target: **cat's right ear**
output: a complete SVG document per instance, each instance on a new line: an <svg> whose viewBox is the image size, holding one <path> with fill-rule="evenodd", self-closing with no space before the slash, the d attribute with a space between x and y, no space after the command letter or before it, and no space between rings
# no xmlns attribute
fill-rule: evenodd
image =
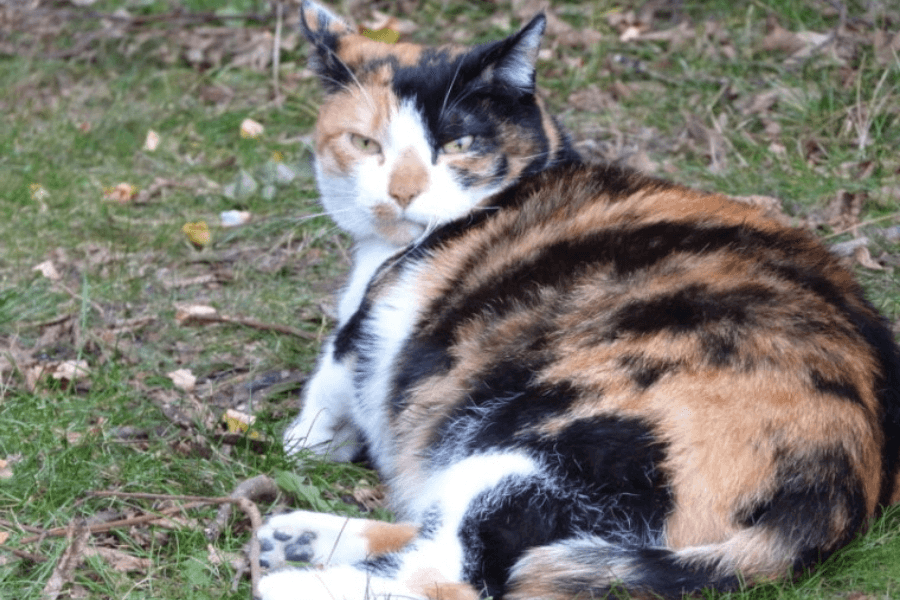
<svg viewBox="0 0 900 600"><path fill-rule="evenodd" d="M326 92L334 92L344 87L352 80L353 76L349 68L339 57L338 52L342 37L354 33L354 29L345 21L322 6L310 0L304 0L301 5L300 26L304 36L313 44L313 51L310 57L310 66L319 75Z"/></svg>

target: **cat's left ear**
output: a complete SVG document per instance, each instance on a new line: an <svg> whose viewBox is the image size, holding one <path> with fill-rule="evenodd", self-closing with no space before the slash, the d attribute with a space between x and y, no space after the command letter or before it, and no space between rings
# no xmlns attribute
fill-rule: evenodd
<svg viewBox="0 0 900 600"><path fill-rule="evenodd" d="M345 21L317 3L310 0L304 0L301 5L300 24L303 35L313 44L313 51L310 62L313 69L319 76L326 90L330 92L336 91L348 83L353 78L349 68L338 56L339 45L344 36L354 33L353 28Z"/></svg>
<svg viewBox="0 0 900 600"><path fill-rule="evenodd" d="M528 24L515 34L498 43L494 50L498 53L496 57L492 62L491 77L493 81L505 84L526 94L533 94L535 90L535 70L541 41L546 25L546 17L542 13L535 16Z"/></svg>

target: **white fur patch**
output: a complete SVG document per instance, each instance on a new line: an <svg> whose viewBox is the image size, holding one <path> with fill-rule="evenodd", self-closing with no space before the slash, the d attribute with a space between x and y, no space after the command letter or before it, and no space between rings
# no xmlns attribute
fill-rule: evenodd
<svg viewBox="0 0 900 600"><path fill-rule="evenodd" d="M345 462L351 460L359 448L358 432L351 422L351 413L355 397L352 374L345 365L335 360L332 355L333 345L330 339L326 344L316 370L305 386L300 415L293 421L284 434L283 443L286 451L291 455L306 447L334 461Z"/></svg>
<svg viewBox="0 0 900 600"><path fill-rule="evenodd" d="M414 594L403 582L374 576L350 566L342 565L322 570L300 570L294 569L278 571L268 574L260 580L259 589L261 600L428 600L424 597Z"/></svg>
<svg viewBox="0 0 900 600"><path fill-rule="evenodd" d="M355 383L360 387L354 407L354 420L366 431L371 455L376 462L379 470L387 478L395 473L395 465L391 462L396 456L388 411L395 367L398 363L398 356L417 322L422 300L418 284L419 270L417 265L404 266L398 282L391 287L387 294L376 301L366 322L362 342L368 345L362 352L372 362L358 366L359 372Z"/></svg>

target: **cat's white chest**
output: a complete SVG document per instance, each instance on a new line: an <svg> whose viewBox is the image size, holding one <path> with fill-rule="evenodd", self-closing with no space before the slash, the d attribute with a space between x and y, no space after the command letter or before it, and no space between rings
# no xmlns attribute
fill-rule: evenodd
<svg viewBox="0 0 900 600"><path fill-rule="evenodd" d="M358 338L364 360L357 360L354 377L356 396L354 420L365 431L371 456L384 476L392 476L395 472L394 460L398 453L394 446L390 416L396 369L401 362L400 356L416 326L423 303L421 288L421 266L416 264L403 266L398 279L382 293L369 298L372 302L362 323Z"/></svg>

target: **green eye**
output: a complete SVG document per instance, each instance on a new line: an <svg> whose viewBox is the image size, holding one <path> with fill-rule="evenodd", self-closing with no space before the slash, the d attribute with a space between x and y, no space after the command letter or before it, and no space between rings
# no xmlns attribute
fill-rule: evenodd
<svg viewBox="0 0 900 600"><path fill-rule="evenodd" d="M442 146L442 150L446 153L451 154L463 153L469 150L474 140L474 136L470 135L466 135L446 143Z"/></svg>
<svg viewBox="0 0 900 600"><path fill-rule="evenodd" d="M381 152L381 147L375 140L355 133L350 133L350 142L359 150L363 153L373 155Z"/></svg>

